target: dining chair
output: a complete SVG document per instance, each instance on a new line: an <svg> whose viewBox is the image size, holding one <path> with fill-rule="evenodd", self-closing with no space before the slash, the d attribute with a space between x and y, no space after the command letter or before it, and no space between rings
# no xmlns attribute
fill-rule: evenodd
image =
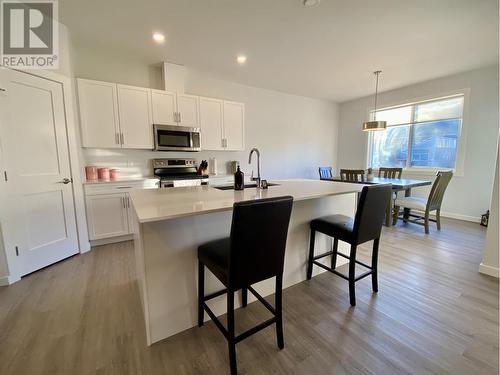
<svg viewBox="0 0 500 375"><path fill-rule="evenodd" d="M319 172L320 180L331 180L333 177L332 167L320 167L318 168Z"/></svg>
<svg viewBox="0 0 500 375"><path fill-rule="evenodd" d="M397 179L401 179L403 168L380 167L379 170L378 177L388 178Z"/></svg>
<svg viewBox="0 0 500 375"><path fill-rule="evenodd" d="M362 170L348 169L342 169L341 168L340 173L341 180L345 181L360 182L364 182L365 180L365 171L361 169Z"/></svg>
<svg viewBox="0 0 500 375"><path fill-rule="evenodd" d="M453 175L453 171L438 171L430 192L428 198L414 197L405 197L397 198L394 203L393 223L395 225L400 215L399 213L400 207L404 207L404 212L402 214L402 219L405 223L409 222L425 226L425 233L429 235L429 221L436 222L437 228L439 231L441 229L440 216L441 204L447 187ZM424 212L424 216L410 213L412 209L422 212ZM432 219L429 217L431 211L436 211L436 219ZM412 220L408 219L411 217L416 218Z"/></svg>

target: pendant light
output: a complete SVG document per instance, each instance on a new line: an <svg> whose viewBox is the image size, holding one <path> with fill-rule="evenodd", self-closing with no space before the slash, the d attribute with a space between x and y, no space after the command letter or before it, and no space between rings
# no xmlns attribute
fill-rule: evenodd
<svg viewBox="0 0 500 375"><path fill-rule="evenodd" d="M376 118L377 104L378 87L379 75L383 71L379 70L374 72L376 76L376 88L375 92L374 115L374 121L368 121L363 123L363 131L376 131L385 130L386 128L386 121L376 121L375 118Z"/></svg>

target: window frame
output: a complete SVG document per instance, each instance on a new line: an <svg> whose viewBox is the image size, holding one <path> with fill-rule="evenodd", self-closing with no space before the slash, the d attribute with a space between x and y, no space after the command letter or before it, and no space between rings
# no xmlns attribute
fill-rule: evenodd
<svg viewBox="0 0 500 375"><path fill-rule="evenodd" d="M428 95L424 97L415 98L410 100L400 101L395 103L385 102L376 110L379 111L408 106L412 105L411 116L412 122L403 124L393 125L389 127L395 127L405 125L410 125L408 148L408 155L411 155L411 141L414 131L413 124L425 123L431 121L422 121L414 122L415 110L415 105L428 102L432 102L460 96L463 96L462 118L459 134L459 138L457 148L455 168L412 167L408 165L403 168L404 174L413 175L434 175L437 171L446 169L454 171L455 176L464 176L464 167L468 120L469 116L469 109L470 89L466 88L442 93L437 95ZM374 132L369 132L366 138L367 144L366 150L367 150L365 163L367 168L372 168L371 164L372 154L372 147ZM368 108L366 112L366 119L370 120L374 120L374 113L373 108ZM374 170L378 171L378 167L373 167ZM450 120L448 119L439 119L442 120Z"/></svg>

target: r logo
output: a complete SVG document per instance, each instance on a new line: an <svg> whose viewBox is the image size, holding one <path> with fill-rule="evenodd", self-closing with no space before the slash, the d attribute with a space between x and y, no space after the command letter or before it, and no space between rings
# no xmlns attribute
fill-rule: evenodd
<svg viewBox="0 0 500 375"><path fill-rule="evenodd" d="M53 55L53 7L55 5L51 2L12 2L2 1L3 45L3 54L34 54L38 55L45 54Z"/></svg>

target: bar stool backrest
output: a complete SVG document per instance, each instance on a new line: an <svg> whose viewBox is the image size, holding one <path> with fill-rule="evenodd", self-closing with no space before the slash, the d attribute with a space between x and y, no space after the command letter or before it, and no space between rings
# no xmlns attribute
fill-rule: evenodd
<svg viewBox="0 0 500 375"><path fill-rule="evenodd" d="M353 229L353 233L356 244L358 244L375 239L380 237L385 212L391 198L392 186L389 184L379 184L381 185L364 186L359 199Z"/></svg>
<svg viewBox="0 0 500 375"><path fill-rule="evenodd" d="M231 231L231 247L229 261L229 287L235 290L283 273L284 257L289 223L292 209L293 197L289 196L279 197L234 203Z"/></svg>

